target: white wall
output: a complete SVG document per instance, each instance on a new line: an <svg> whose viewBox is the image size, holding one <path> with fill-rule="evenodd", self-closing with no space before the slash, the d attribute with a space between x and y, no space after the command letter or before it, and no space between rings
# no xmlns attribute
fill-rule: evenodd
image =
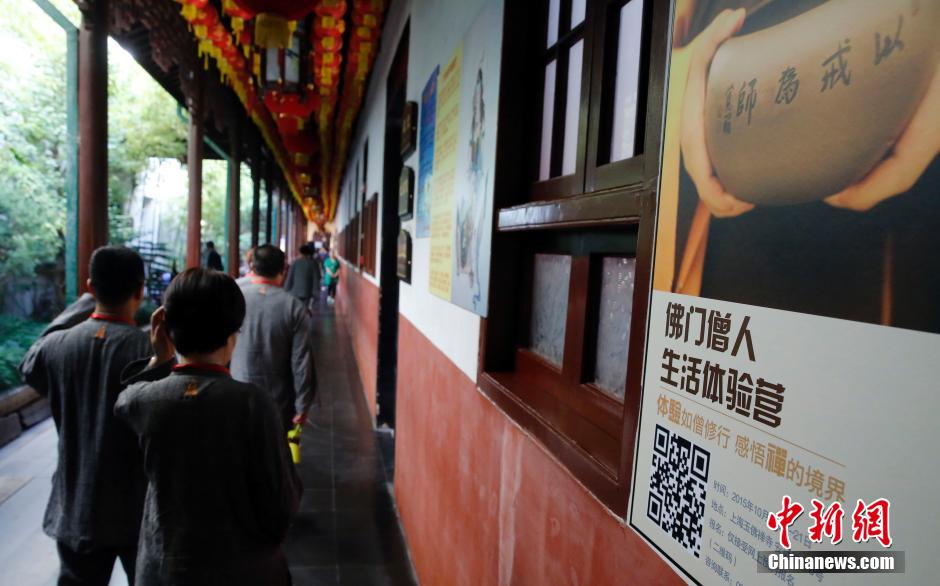
<svg viewBox="0 0 940 586"><path fill-rule="evenodd" d="M471 24L487 2L501 2L501 0L403 0L392 2L386 18L380 49L351 147L342 185L355 181L356 162L361 165L363 143L368 137L369 144L367 178L367 194L378 192L381 219L386 83L388 72L406 22L410 19L410 35L406 99L420 104L421 91L436 66L445 64ZM436 346L474 381L477 375L480 317L429 293L430 238L415 239L413 219L403 223L403 227L413 235L412 284L400 283L400 313L410 321ZM337 226L340 230L349 220L346 213L346 189L342 189L337 218ZM418 172L418 149L404 163ZM364 274L371 281L378 281Z"/></svg>

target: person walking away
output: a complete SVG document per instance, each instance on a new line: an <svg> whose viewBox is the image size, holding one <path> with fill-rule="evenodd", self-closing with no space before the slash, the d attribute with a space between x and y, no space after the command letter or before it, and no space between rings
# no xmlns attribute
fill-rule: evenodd
<svg viewBox="0 0 940 586"><path fill-rule="evenodd" d="M330 305L334 304L338 280L338 276L340 268L340 264L333 249L330 248L329 255L324 262L324 283L327 287L327 292L328 296L327 300Z"/></svg>
<svg viewBox="0 0 940 586"><path fill-rule="evenodd" d="M43 330L24 356L20 367L21 373L25 367L31 366L43 342L48 335L54 332L70 328L88 319L95 310L96 304L95 297L89 292L85 292L66 308Z"/></svg>
<svg viewBox="0 0 940 586"><path fill-rule="evenodd" d="M113 416L113 408L122 388L121 374L129 364L151 353L149 337L132 320L143 300L144 264L138 253L124 247L105 247L97 249L91 256L88 285L96 305L88 320L80 321L88 297L81 297L64 319L81 323L46 334L30 352L20 368L24 382L48 398L58 437L58 461L43 522L43 531L56 541L61 563L58 585L108 585L116 557L120 558L130 584L134 584L135 560L146 482L135 435Z"/></svg>
<svg viewBox="0 0 940 586"><path fill-rule="evenodd" d="M294 424L303 424L315 395L317 382L310 338L310 318L303 303L282 289L285 267L285 254L273 245L258 246L254 256L254 278L241 288L245 298L246 312L244 323L231 362L232 376L235 380L252 383L269 392L277 405L283 426L288 429Z"/></svg>
<svg viewBox="0 0 940 586"><path fill-rule="evenodd" d="M253 270L253 258L256 247L250 247L246 252L244 257L246 268L247 269L245 274L236 279L236 284L240 287L245 284L246 284L255 276Z"/></svg>
<svg viewBox="0 0 940 586"><path fill-rule="evenodd" d="M311 302L315 302L319 294L319 289L321 281L321 272L319 264L315 258L313 249L309 244L304 244L299 249L301 257L290 265L284 286L285 290L301 301L304 307L308 307Z"/></svg>
<svg viewBox="0 0 940 586"><path fill-rule="evenodd" d="M245 314L245 299L233 279L221 272L193 267L180 275L167 289L164 306L155 312L150 322L155 355L149 364L162 363L177 350L181 360L171 368L156 367L129 378L130 385L120 396L113 411L138 434L148 480L136 576L137 586L193 586L197 585L284 586L291 582L282 546L292 516L298 508L302 487L290 457L285 433L275 403L262 388L233 380L227 370Z"/></svg>
<svg viewBox="0 0 940 586"><path fill-rule="evenodd" d="M206 266L207 268L219 271L223 271L223 266L220 254L215 249L214 242L209 240L206 244L207 252Z"/></svg>

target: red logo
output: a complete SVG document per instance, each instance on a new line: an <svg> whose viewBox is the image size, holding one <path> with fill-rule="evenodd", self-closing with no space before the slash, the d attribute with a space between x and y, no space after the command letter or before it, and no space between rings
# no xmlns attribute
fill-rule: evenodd
<svg viewBox="0 0 940 586"><path fill-rule="evenodd" d="M771 512L768 517L767 524L768 528L775 531L779 529L780 533L779 540L782 547L789 550L790 544L788 529L804 511L804 507L797 502L793 502L789 496L783 496L783 509L776 513Z"/></svg>
<svg viewBox="0 0 940 586"><path fill-rule="evenodd" d="M832 503L828 508L825 508L823 503L816 499L812 499L813 510L809 513L814 523L809 529L809 534L810 540L816 543L820 543L824 535L829 537L831 544L835 545L841 542L842 538L842 525L844 513L841 503L837 502Z"/></svg>
<svg viewBox="0 0 940 586"><path fill-rule="evenodd" d="M890 502L884 498L879 498L866 505L864 501L858 499L852 517L852 540L856 543L865 543L874 538L885 548L890 547L893 541L890 534L889 523ZM808 531L810 542L821 543L824 537L828 537L831 544L836 545L842 541L843 533L842 527L845 511L840 502L834 502L826 508L824 503L816 499L812 499L812 509L809 514L813 522ZM769 529L780 532L779 543L785 549L791 549L789 529L805 510L800 503L794 501L788 496L783 496L781 511L768 513L766 525Z"/></svg>
<svg viewBox="0 0 940 586"><path fill-rule="evenodd" d="M884 498L880 498L867 505L859 498L852 516L853 524L853 542L863 543L876 538L885 548L890 547L892 540L889 530L889 516L890 502Z"/></svg>

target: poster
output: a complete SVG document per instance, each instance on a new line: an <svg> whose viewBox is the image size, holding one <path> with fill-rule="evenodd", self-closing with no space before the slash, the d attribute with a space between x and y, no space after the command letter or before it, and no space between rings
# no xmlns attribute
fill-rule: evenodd
<svg viewBox="0 0 940 586"><path fill-rule="evenodd" d="M419 159L418 188L416 206L416 238L427 238L430 234L430 208L429 204L434 156L434 146L437 91L437 83L440 66L434 69L422 92L421 103L419 137Z"/></svg>
<svg viewBox="0 0 940 586"><path fill-rule="evenodd" d="M435 126L433 175L434 179L431 194L430 256L429 289L431 293L449 300L451 292L451 265L453 222L453 204L455 183L456 147L460 108L460 78L462 45L458 45L442 73L439 88Z"/></svg>
<svg viewBox="0 0 940 586"><path fill-rule="evenodd" d="M457 61L452 60L441 74L438 88L431 207L431 292L481 316L487 313L493 204L493 169L495 164L496 118L499 84L502 2L491 1L484 8L466 33L457 53ZM444 251L449 254L445 264Z"/></svg>
<svg viewBox="0 0 940 586"><path fill-rule="evenodd" d="M934 32L940 20L940 1L831 0L820 4L764 3L756 16L746 12L754 2L727 0L710 3L675 2L645 363L628 522L690 582L705 584L922 584L935 582L935 528L940 525L934 494L940 479L940 463L933 448L940 443L940 428L931 420L940 403L934 371L940 358L940 182L940 41ZM831 559L826 552L866 551L873 556L903 556L902 573L757 572L773 552Z"/></svg>

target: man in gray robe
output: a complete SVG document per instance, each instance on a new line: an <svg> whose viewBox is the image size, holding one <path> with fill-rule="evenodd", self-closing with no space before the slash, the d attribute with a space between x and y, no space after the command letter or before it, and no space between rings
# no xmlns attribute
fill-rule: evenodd
<svg viewBox="0 0 940 586"><path fill-rule="evenodd" d="M21 373L34 368L34 363L43 342L48 335L58 331L68 329L88 319L95 310L96 300L92 294L86 292L60 313L41 333L26 352L19 367Z"/></svg>
<svg viewBox="0 0 940 586"><path fill-rule="evenodd" d="M246 252L244 257L247 270L246 274L234 280L239 287L249 283L251 279L255 277L253 270L253 258L256 247L251 247Z"/></svg>
<svg viewBox="0 0 940 586"><path fill-rule="evenodd" d="M150 338L135 325L133 318L143 299L144 266L139 254L127 248L105 247L97 249L91 258L89 283L96 305L88 320L89 297L82 297L59 318L33 347L21 366L23 381L48 398L58 434L58 463L43 523L44 532L56 540L61 564L59 584L108 584L116 558L120 558L131 584L146 483L135 435L113 416L113 407L122 388L122 372L130 363L151 354Z"/></svg>
<svg viewBox="0 0 940 586"><path fill-rule="evenodd" d="M269 392L277 405L285 429L304 421L316 392L316 376L312 353L309 316L303 304L280 286L284 279L285 257L283 251L272 245L263 245L256 249L253 260L254 278L240 288L245 297L246 315L231 362L232 377L236 380L251 383Z"/></svg>
<svg viewBox="0 0 940 586"><path fill-rule="evenodd" d="M301 257L293 262L290 267L284 285L284 289L302 302L305 307L318 299L321 281L321 273L320 264L314 256L314 250L310 245L305 244L300 247Z"/></svg>
<svg viewBox="0 0 940 586"><path fill-rule="evenodd" d="M291 517L298 507L303 488L290 458L286 436L275 403L262 388L232 380L227 369L245 312L244 297L234 281L223 273L195 267L180 274L167 290L164 307L153 314L151 326L154 354L144 371L144 359L129 367L126 390L120 395L113 412L138 434L148 481L137 562L136 586L285 586L291 582L282 548ZM175 350L180 354L179 364L166 368Z"/></svg>

